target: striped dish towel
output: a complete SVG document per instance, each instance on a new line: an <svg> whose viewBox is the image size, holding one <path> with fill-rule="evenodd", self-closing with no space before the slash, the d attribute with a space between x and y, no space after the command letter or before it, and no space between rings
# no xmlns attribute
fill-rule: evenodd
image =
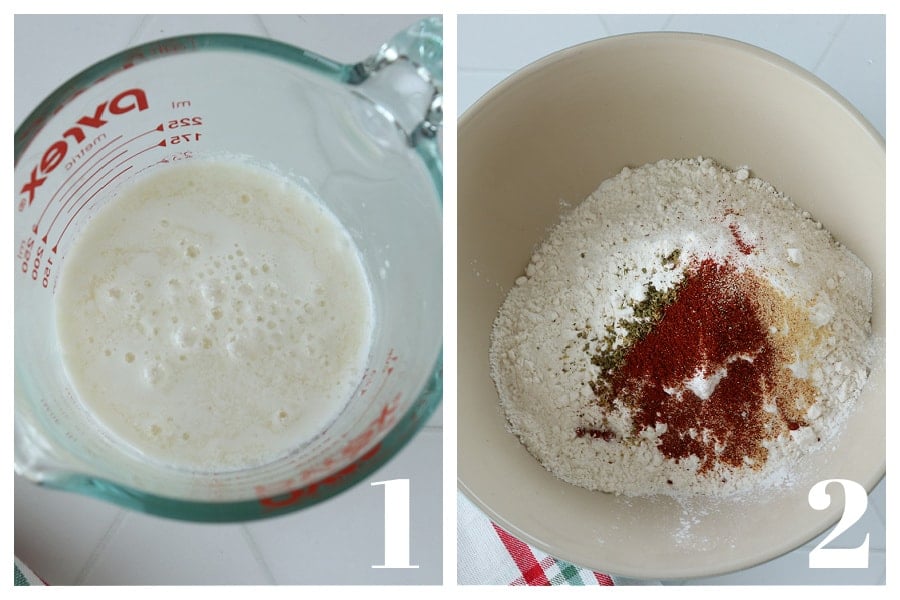
<svg viewBox="0 0 900 600"><path fill-rule="evenodd" d="M14 586L42 586L47 585L40 578L35 575L32 570L16 557L14 557Z"/></svg>
<svg viewBox="0 0 900 600"><path fill-rule="evenodd" d="M458 552L458 583L462 585L512 585L516 586L595 585L613 586L622 583L609 575L591 571L552 557L516 538L495 524L462 494L458 492L458 522L457 526Z"/></svg>

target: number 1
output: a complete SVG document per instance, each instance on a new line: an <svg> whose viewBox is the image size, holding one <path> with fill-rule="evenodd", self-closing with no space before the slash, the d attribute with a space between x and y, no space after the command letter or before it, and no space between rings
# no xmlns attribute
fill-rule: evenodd
<svg viewBox="0 0 900 600"><path fill-rule="evenodd" d="M385 497L384 512L385 517L384 538L385 542L384 565L372 565L372 568L395 568L404 569L418 568L418 565L409 565L409 505L409 479L396 479L371 483L372 486L383 485Z"/></svg>

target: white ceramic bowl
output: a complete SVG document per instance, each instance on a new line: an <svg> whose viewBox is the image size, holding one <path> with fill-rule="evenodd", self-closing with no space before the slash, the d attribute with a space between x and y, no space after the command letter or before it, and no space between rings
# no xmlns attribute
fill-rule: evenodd
<svg viewBox="0 0 900 600"><path fill-rule="evenodd" d="M651 33L608 38L558 52L518 72L488 93L461 118L458 135L458 477L459 488L495 521L516 536L561 559L609 573L642 578L684 578L714 575L749 567L801 546L838 521L843 498L837 492L828 511L812 510L806 497L811 486L822 479L848 478L871 490L885 474L885 395L883 362L874 370L859 406L834 446L798 466L800 484L752 502L696 500L688 511L669 498L636 499L585 490L562 482L545 470L506 429L487 363L492 322L512 283L522 274L535 246L558 220L563 201L573 206L585 198L604 180L624 168L668 158L707 156L733 169L744 164L811 213L872 268L875 284L873 329L883 339L885 327L885 143L855 109L822 82L790 62L754 47L718 37L689 34Z"/></svg>

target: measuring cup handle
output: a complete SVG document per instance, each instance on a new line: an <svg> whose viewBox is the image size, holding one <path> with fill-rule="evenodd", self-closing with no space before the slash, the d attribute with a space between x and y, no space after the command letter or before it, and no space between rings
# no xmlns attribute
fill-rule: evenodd
<svg viewBox="0 0 900 600"><path fill-rule="evenodd" d="M395 35L374 54L355 67L362 82L374 74L396 63L405 62L412 66L416 72L432 89L432 95L424 116L414 131L407 132L411 145L416 145L419 137L433 138L437 136L442 124L443 80L443 26L441 16L425 18Z"/></svg>

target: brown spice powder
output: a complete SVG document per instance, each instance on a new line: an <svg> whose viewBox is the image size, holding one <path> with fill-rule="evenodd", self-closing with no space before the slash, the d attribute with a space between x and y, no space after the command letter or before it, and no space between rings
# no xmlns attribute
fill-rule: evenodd
<svg viewBox="0 0 900 600"><path fill-rule="evenodd" d="M815 400L815 390L809 380L796 378L788 366L809 356L799 349L808 348L825 333L814 328L805 311L763 279L749 271L739 271L729 263L707 259L690 265L678 294L664 310L657 324L626 350L620 364L608 379L610 395L624 402L633 414L634 434L665 424L658 438L659 449L666 457L680 461L696 455L703 473L720 466L761 468L769 455L763 442L805 425L804 415ZM708 397L687 383L699 379L711 382ZM610 441L609 435L597 435L589 428L580 428L579 435Z"/></svg>

